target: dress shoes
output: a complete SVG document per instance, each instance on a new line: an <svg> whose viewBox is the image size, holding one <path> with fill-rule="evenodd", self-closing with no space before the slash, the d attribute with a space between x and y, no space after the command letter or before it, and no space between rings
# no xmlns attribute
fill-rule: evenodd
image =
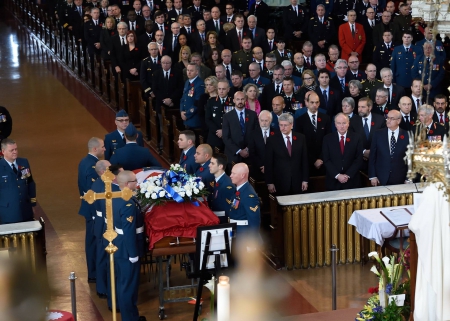
<svg viewBox="0 0 450 321"><path fill-rule="evenodd" d="M88 278L88 283L96 283L96 278Z"/></svg>
<svg viewBox="0 0 450 321"><path fill-rule="evenodd" d="M146 317L144 316L139 316L139 317L138 321L147 321Z"/></svg>
<svg viewBox="0 0 450 321"><path fill-rule="evenodd" d="M118 308L116 308L116 312L119 313L120 313L120 309ZM112 312L112 308L110 307L108 307L108 310Z"/></svg>
<svg viewBox="0 0 450 321"><path fill-rule="evenodd" d="M107 298L107 294L97 292L98 297L102 299L106 299Z"/></svg>

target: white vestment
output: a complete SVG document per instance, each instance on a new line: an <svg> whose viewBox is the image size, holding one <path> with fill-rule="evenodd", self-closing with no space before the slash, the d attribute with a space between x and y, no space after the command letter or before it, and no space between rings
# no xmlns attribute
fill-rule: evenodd
<svg viewBox="0 0 450 321"><path fill-rule="evenodd" d="M418 250L418 262L416 283L415 300L414 320L419 321L439 321L450 320L450 225L449 227L450 204L445 198L443 192L438 190L438 184L430 184L424 191L418 209L413 216L409 225L409 229L415 233Z"/></svg>

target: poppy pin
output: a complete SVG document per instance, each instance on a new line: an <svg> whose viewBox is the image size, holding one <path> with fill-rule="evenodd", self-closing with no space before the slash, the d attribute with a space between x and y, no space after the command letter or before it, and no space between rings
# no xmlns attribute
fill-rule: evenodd
<svg viewBox="0 0 450 321"><path fill-rule="evenodd" d="M186 160L187 158L187 156L185 154L183 157L183 160Z"/></svg>
<svg viewBox="0 0 450 321"><path fill-rule="evenodd" d="M201 171L199 172L201 172L205 171L204 170L203 166L202 168L201 166L199 170Z"/></svg>
<svg viewBox="0 0 450 321"><path fill-rule="evenodd" d="M136 29L140 28L139 27L139 25L136 25Z"/></svg>
<svg viewBox="0 0 450 321"><path fill-rule="evenodd" d="M395 97L396 97L396 93L392 93L392 96Z"/></svg>
<svg viewBox="0 0 450 321"><path fill-rule="evenodd" d="M400 135L400 139L404 140L402 139L404 139L404 135Z"/></svg>
<svg viewBox="0 0 450 321"><path fill-rule="evenodd" d="M245 31L243 34L245 37L247 35Z"/></svg>
<svg viewBox="0 0 450 321"><path fill-rule="evenodd" d="M327 25L328 25L328 22L326 21L322 24Z"/></svg>
<svg viewBox="0 0 450 321"><path fill-rule="evenodd" d="M189 85L192 87L194 87L194 84L192 83Z"/></svg>
<svg viewBox="0 0 450 321"><path fill-rule="evenodd" d="M317 118L317 121L320 122L321 122L321 118Z"/></svg>
<svg viewBox="0 0 450 321"><path fill-rule="evenodd" d="M447 122L449 122L449 118L447 116L445 120Z"/></svg>
<svg viewBox="0 0 450 321"><path fill-rule="evenodd" d="M429 134L433 134L433 130L430 129L429 132Z"/></svg>
<svg viewBox="0 0 450 321"><path fill-rule="evenodd" d="M133 49L136 51L138 51L138 48L136 47Z"/></svg>
<svg viewBox="0 0 450 321"><path fill-rule="evenodd" d="M332 91L330 91L330 95L333 95L335 93Z"/></svg>
<svg viewBox="0 0 450 321"><path fill-rule="evenodd" d="M350 142L350 138L347 137L346 140L346 142Z"/></svg>
<svg viewBox="0 0 450 321"><path fill-rule="evenodd" d="M258 34L255 34L256 37L258 37Z"/></svg>
<svg viewBox="0 0 450 321"><path fill-rule="evenodd" d="M348 87L348 83L345 83L345 86Z"/></svg>
<svg viewBox="0 0 450 321"><path fill-rule="evenodd" d="M236 196L239 196L240 194L240 192L238 191L236 191Z"/></svg>
<svg viewBox="0 0 450 321"><path fill-rule="evenodd" d="M295 98L292 98L292 102L296 102Z"/></svg>
<svg viewBox="0 0 450 321"><path fill-rule="evenodd" d="M300 8L299 12L302 13L302 10Z"/></svg>
<svg viewBox="0 0 450 321"><path fill-rule="evenodd" d="M219 185L219 183L216 183L215 186L218 187Z"/></svg>
<svg viewBox="0 0 450 321"><path fill-rule="evenodd" d="M395 49L391 46L390 50L393 51Z"/></svg>
<svg viewBox="0 0 450 321"><path fill-rule="evenodd" d="M373 122L371 122L371 126L374 126L376 124Z"/></svg>
<svg viewBox="0 0 450 321"><path fill-rule="evenodd" d="M387 110L389 109L385 109L384 113L385 111L385 114L388 114L389 111Z"/></svg>
<svg viewBox="0 0 450 321"><path fill-rule="evenodd" d="M170 77L173 77L173 74L170 74Z"/></svg>
<svg viewBox="0 0 450 321"><path fill-rule="evenodd" d="M271 130L270 135L273 136L274 134L273 130L272 132Z"/></svg>
<svg viewBox="0 0 450 321"><path fill-rule="evenodd" d="M258 85L262 85L261 81L258 81L257 85L258 83Z"/></svg>
<svg viewBox="0 0 450 321"><path fill-rule="evenodd" d="M248 122L248 117L247 118L246 116L245 121Z"/></svg>
<svg viewBox="0 0 450 321"><path fill-rule="evenodd" d="M293 139L294 141L298 139L297 138L296 136L293 136Z"/></svg>
<svg viewBox="0 0 450 321"><path fill-rule="evenodd" d="M414 125L414 121L411 120L410 123L412 125Z"/></svg>
<svg viewBox="0 0 450 321"><path fill-rule="evenodd" d="M116 33L112 32L111 35L114 35Z"/></svg>

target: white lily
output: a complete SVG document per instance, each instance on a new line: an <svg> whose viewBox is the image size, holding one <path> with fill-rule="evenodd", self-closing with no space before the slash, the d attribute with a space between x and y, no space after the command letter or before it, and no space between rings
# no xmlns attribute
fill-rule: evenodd
<svg viewBox="0 0 450 321"><path fill-rule="evenodd" d="M380 274L377 269L375 265L369 270L374 273L378 276L380 276Z"/></svg>
<svg viewBox="0 0 450 321"><path fill-rule="evenodd" d="M372 253L371 251L368 255L368 257L373 257L378 260L379 260L378 252L377 251L373 251Z"/></svg>
<svg viewBox="0 0 450 321"><path fill-rule="evenodd" d="M215 281L215 277L213 276L211 280L207 281L209 282L204 285L204 286L208 288L210 290L211 294L214 294L214 287Z"/></svg>

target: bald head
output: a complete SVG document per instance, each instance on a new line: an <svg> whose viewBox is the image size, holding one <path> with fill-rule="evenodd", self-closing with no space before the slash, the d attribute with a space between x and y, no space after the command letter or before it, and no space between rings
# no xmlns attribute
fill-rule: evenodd
<svg viewBox="0 0 450 321"><path fill-rule="evenodd" d="M409 116L412 106L412 102L411 98L407 96L403 96L400 100L399 103L399 107L400 109L403 113L404 114Z"/></svg>
<svg viewBox="0 0 450 321"><path fill-rule="evenodd" d="M105 160L101 160L97 162L95 166L95 170L98 175L101 176L111 164L109 161Z"/></svg>
<svg viewBox="0 0 450 321"><path fill-rule="evenodd" d="M203 164L210 160L212 156L212 147L208 144L201 144L196 148L196 152L194 156L195 162L198 164Z"/></svg>
<svg viewBox="0 0 450 321"><path fill-rule="evenodd" d="M232 183L236 185L237 186L241 185L248 181L249 171L249 170L248 166L244 163L239 163L235 165L234 165L232 169L230 177L232 181Z"/></svg>
<svg viewBox="0 0 450 321"><path fill-rule="evenodd" d="M136 180L136 176L135 175L132 171L124 170L117 175L117 181L121 190L122 190L126 187L128 187L128 183Z"/></svg>

